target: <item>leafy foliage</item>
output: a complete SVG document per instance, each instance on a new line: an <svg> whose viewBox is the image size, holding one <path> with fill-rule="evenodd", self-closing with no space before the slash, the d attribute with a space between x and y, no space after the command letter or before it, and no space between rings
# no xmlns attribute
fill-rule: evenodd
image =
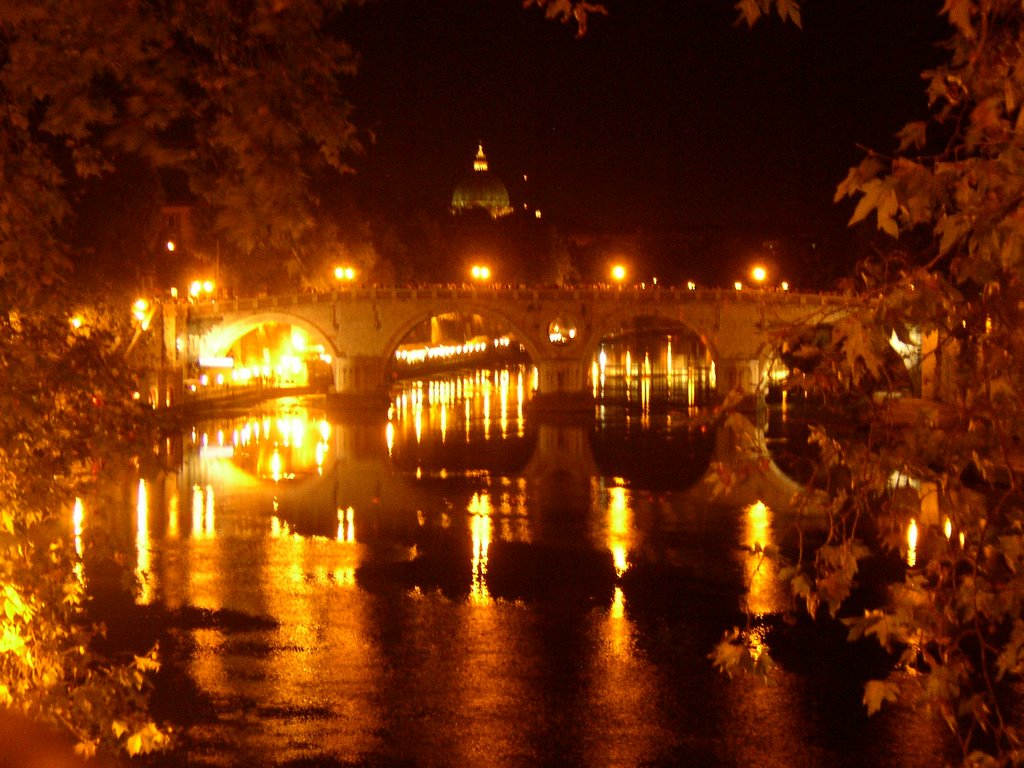
<svg viewBox="0 0 1024 768"><path fill-rule="evenodd" d="M103 323L103 314L92 314L73 327L67 315L25 314L7 306L0 314L0 377L6 383L0 395L0 591L0 706L67 729L73 736L82 755L122 749L134 754L163 746L168 737L148 718L146 703L147 679L159 663L155 651L143 657L112 659L96 654L94 641L101 629L88 623L83 610L85 591L82 561L71 535L71 511L76 497L94 498L98 472L115 472L126 448L149 442L132 399L132 378L120 353L127 329Z"/></svg>
<svg viewBox="0 0 1024 768"><path fill-rule="evenodd" d="M73 211L76 182L114 173L126 157L142 161L157 169L184 174L189 192L209 209L214 232L243 252L291 253L315 228L316 197L312 182L326 173L347 171L345 155L360 148L343 90L344 79L355 72L355 53L333 32L343 5L342 0L268 0L239 4L211 2L105 2L101 0L11 0L0 7L0 88L5 106L0 125L4 161L0 200L0 276L26 275L25 289L43 291L54 282L70 244L59 242L60 225Z"/></svg>
<svg viewBox="0 0 1024 768"><path fill-rule="evenodd" d="M899 129L895 154L869 153L838 187L836 199L857 198L851 225L873 220L879 230L909 242L928 234L928 245L917 252L896 253L863 266L855 289L866 303L836 328L832 342L799 380L847 418L842 440L823 427L812 432L820 457L815 481L828 498L825 541L816 551L784 564L795 600L813 616L822 608L847 622L850 639L873 638L898 660L890 678L868 682L863 699L869 713L900 700L942 716L959 739L964 765L1015 765L1024 762L1019 694L1024 668L1024 402L1024 110L1024 11L1011 0L948 0L941 10L950 24L946 63L924 74L933 117ZM854 616L845 607L857 587L858 564L877 551L908 562L903 579L891 585L886 602ZM896 390L884 375L880 342L893 336L918 347L916 399ZM742 1L741 17L751 24L774 4ZM909 557L907 531L911 524L924 546L920 557ZM736 666L734 659L716 650L719 667ZM896 684L910 670L912 685ZM730 634L721 647L736 643Z"/></svg>
<svg viewBox="0 0 1024 768"><path fill-rule="evenodd" d="M605 5L601 3L591 3L584 0L523 0L523 5L528 8L533 5L543 8L547 18L559 20L563 23L575 22L577 26L577 37L582 37L587 33L589 19L592 14L607 15L608 11Z"/></svg>
<svg viewBox="0 0 1024 768"><path fill-rule="evenodd" d="M146 713L147 682L159 663L156 653L117 659L98 655L100 628L91 624L84 610L83 562L69 522L76 497L90 498L92 515L104 514L95 480L152 445L143 412L133 401L134 377L123 357L133 332L116 318L128 319L128 303L86 301L72 280L69 259L76 247L69 224L91 183L115 180L126 167L145 179L173 173L206 211L213 231L244 253L284 253L296 259L306 239L317 237L315 181L347 170L345 156L360 148L342 87L355 68L355 55L336 33L342 0L259 0L249 3L80 0L10 0L0 4L0 228L0 460L0 706L70 731L81 754L122 751L132 755L161 747L169 737ZM137 229L138 221L122 221L124 229ZM87 550L102 557L102 545Z"/></svg>

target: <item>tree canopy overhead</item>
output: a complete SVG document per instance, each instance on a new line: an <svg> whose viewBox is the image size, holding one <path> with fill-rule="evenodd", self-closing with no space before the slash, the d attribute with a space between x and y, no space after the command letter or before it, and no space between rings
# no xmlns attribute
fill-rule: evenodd
<svg viewBox="0 0 1024 768"><path fill-rule="evenodd" d="M60 225L71 214L81 181L113 173L126 158L183 174L191 194L211 212L214 232L245 253L261 250L285 251L296 247L314 229L317 201L312 182L319 174L345 172L349 153L360 150L360 142L344 92L344 79L354 73L358 57L335 32L344 4L343 0L259 0L249 3L118 0L12 0L0 6L0 90L5 108L0 119L3 171L0 187L0 278L17 272L29 289L48 286L73 243L60 242Z"/></svg>

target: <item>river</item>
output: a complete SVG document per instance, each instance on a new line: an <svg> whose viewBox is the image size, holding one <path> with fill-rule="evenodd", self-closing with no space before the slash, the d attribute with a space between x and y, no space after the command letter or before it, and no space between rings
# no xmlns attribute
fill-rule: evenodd
<svg viewBox="0 0 1024 768"><path fill-rule="evenodd" d="M869 719L861 703L864 679L885 671L885 660L869 646L849 646L836 624L782 621L787 599L771 566L758 562L754 544L784 543L793 522L786 505L800 467L782 457L804 439L795 410L774 405L748 433L765 439L778 459L757 482L742 483L725 497L713 494L713 463L729 457L730 435L687 418L702 412L699 394L659 409L641 401L609 406L587 419L532 420L526 407L530 385L522 368L409 384L396 391L388 419L331 416L317 400L283 400L195 425L162 445L163 471L144 470L123 487L114 535L129 552L138 582L131 606L110 611L113 635L159 640L164 664L154 694L154 711L176 725L177 747L150 764L204 766L573 766L630 768L644 766L875 766L908 768L941 765L949 744L940 724L915 711L892 707ZM735 626L753 646L770 649L779 665L767 682L751 675L724 676L707 657L722 634Z"/></svg>

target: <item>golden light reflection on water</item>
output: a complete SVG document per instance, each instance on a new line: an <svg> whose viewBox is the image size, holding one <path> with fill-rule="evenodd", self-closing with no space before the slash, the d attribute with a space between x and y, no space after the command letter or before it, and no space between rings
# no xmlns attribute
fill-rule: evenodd
<svg viewBox="0 0 1024 768"><path fill-rule="evenodd" d="M139 590L136 600L141 604L149 604L153 598L155 575L152 570L152 543L150 539L149 524L149 498L145 479L140 479L138 485L136 507L136 564L135 575Z"/></svg>
<svg viewBox="0 0 1024 768"><path fill-rule="evenodd" d="M213 537L215 532L214 515L215 510L214 491L212 485L207 485L205 489L197 484L192 488L192 537L197 539Z"/></svg>
<svg viewBox="0 0 1024 768"><path fill-rule="evenodd" d="M470 601L476 604L487 604L491 599L487 584L488 555L492 536L492 525L491 516L493 511L489 494L485 492L474 493L468 508L472 541L472 578L470 596Z"/></svg>
<svg viewBox="0 0 1024 768"><path fill-rule="evenodd" d="M404 434L410 435L418 446L433 435L439 437L441 444L449 444L456 430L465 444L479 438L485 441L497 438L506 439L513 433L519 438L525 435L524 405L529 396L526 385L527 372L524 365L508 369L482 370L455 376L450 379L422 382L410 382L407 387L395 395L389 408L387 434L389 457L393 455Z"/></svg>
<svg viewBox="0 0 1024 768"><path fill-rule="evenodd" d="M757 501L745 507L741 519L740 544L743 549L739 553L742 563L747 592L745 598L745 610L756 615L762 615L783 610L787 604L783 586L779 583L777 563L764 553L766 549L773 546L772 511L763 501Z"/></svg>
<svg viewBox="0 0 1024 768"><path fill-rule="evenodd" d="M355 543L354 513L354 509L350 506L343 510L339 508L337 511L338 522L337 541L342 542Z"/></svg>
<svg viewBox="0 0 1024 768"><path fill-rule="evenodd" d="M176 490L171 493L167 503L168 512L167 521L167 538L172 539L177 538L179 534L179 513L180 499Z"/></svg>
<svg viewBox="0 0 1024 768"><path fill-rule="evenodd" d="M621 577L629 567L628 556L628 549L630 544L632 525L632 515L628 489L622 485L618 485L608 488L607 534L607 545L612 555L616 574Z"/></svg>
<svg viewBox="0 0 1024 768"><path fill-rule="evenodd" d="M354 765L376 757L488 768L513 759L540 764L535 746L551 736L552 720L569 724L565 754L580 764L599 766L659 764L698 726L678 725L675 702L701 687L679 693L677 670L649 650L660 640L648 634L648 601L627 602L630 571L642 556L673 562L705 545L702 529L666 494L650 493L588 472L578 519L535 506L539 484L514 472L463 471L458 464L402 465L398 459L414 441L412 409L419 408L423 441L461 443L464 417L466 441L484 446L483 380L469 377L424 391L425 398L396 397L387 428L336 426L325 436L323 423L306 418L308 433L295 437L295 420L241 422L194 439L197 447L177 486L182 508L181 536L173 535L177 501L168 503L167 535L161 542L158 503L178 497L161 492L155 481L145 490L151 512L146 522L155 553L148 561L160 575L156 599L239 615L274 619L268 626L241 630L188 628L190 673L201 695L231 707L216 726L202 726L248 755L274 750L275 759L315 765L316 754ZM574 617L549 607L538 612L530 599L499 599L497 575L505 562L503 542L560 543L566 522L589 549L609 553L619 582ZM807 728L797 703L803 684L784 674L769 693L720 678L727 690L711 727L745 735L715 738L714 750L747 749L735 764L758 765L759 746L746 733L799 734ZM750 583L750 609L765 612L773 594L764 563L754 569L754 544L769 545L773 537L772 510L760 503L740 512L743 572ZM522 395L528 373L493 379L491 439L523 434ZM460 600L426 582L409 585L404 576L429 566L439 541L457 540ZM400 482L432 492L375 507L349 496L349 486L368 474L367 487L384 477L384 494ZM396 589L376 590L374 581L410 561ZM745 638L755 656L764 650L764 629L755 627ZM264 471L274 452L280 465L275 486ZM741 566L728 564L737 540L721 550L730 577ZM670 519L672 527L668 546L658 538L657 526ZM561 442L553 450L572 463L579 457ZM321 501L315 532L309 532L312 504ZM553 666L562 690L548 684ZM409 755L423 743L435 751ZM436 483L445 475L457 478L453 484ZM477 457L472 449L448 455ZM191 534L187 514L191 489ZM445 493L446 512L436 497Z"/></svg>

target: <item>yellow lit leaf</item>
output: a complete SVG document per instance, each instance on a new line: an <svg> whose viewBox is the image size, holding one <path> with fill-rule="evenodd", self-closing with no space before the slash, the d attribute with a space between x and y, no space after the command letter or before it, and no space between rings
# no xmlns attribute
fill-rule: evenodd
<svg viewBox="0 0 1024 768"><path fill-rule="evenodd" d="M82 741L75 745L74 752L81 757L85 759L89 759L96 755L97 745L96 741Z"/></svg>
<svg viewBox="0 0 1024 768"><path fill-rule="evenodd" d="M137 733L129 737L126 744L127 751L130 756L136 756L141 752L142 746L142 739L141 735Z"/></svg>
<svg viewBox="0 0 1024 768"><path fill-rule="evenodd" d="M13 652L18 653L25 647L25 640L9 625L5 625L3 629L3 634L0 638L0 653Z"/></svg>
<svg viewBox="0 0 1024 768"><path fill-rule="evenodd" d="M134 663L137 670L144 672L158 672L161 666L160 662L155 657L155 655L141 657L139 656L134 656Z"/></svg>

